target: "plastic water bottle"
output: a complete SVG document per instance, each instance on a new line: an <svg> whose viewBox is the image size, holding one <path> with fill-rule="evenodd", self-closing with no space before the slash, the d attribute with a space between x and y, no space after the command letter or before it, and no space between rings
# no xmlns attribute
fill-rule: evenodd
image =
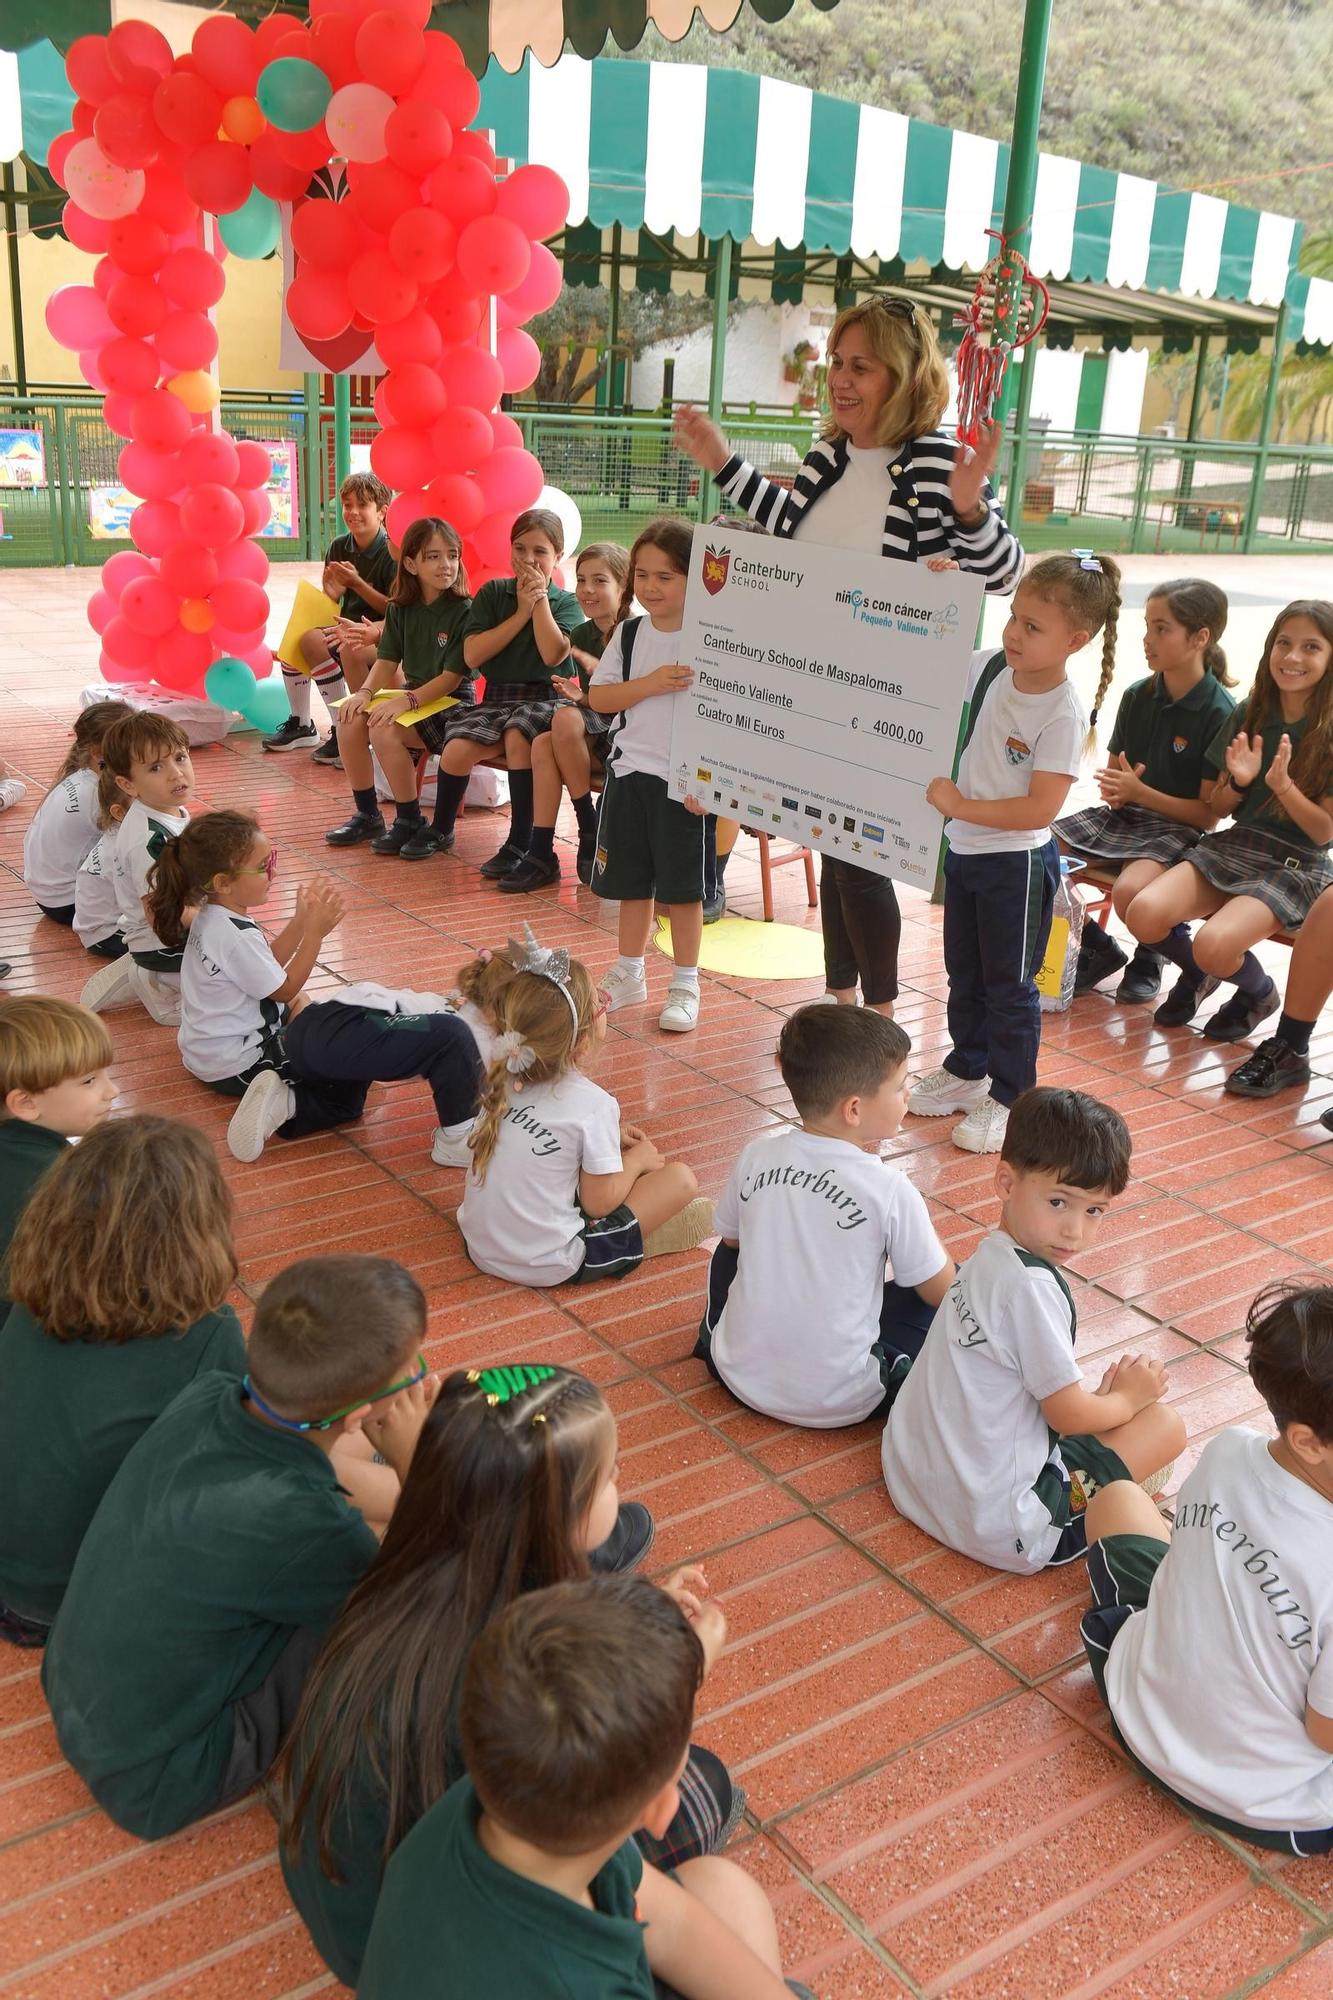
<svg viewBox="0 0 1333 2000"><path fill-rule="evenodd" d="M1041 1011L1066 1012L1072 1001L1086 907L1071 878L1086 865L1082 860L1061 856L1059 883L1054 900L1051 926L1044 960L1036 980Z"/></svg>

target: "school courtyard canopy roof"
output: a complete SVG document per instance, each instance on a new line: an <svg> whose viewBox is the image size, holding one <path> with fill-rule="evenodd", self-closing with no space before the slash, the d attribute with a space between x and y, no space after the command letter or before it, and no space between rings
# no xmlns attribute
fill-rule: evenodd
<svg viewBox="0 0 1333 2000"><path fill-rule="evenodd" d="M739 248L731 267L731 290L743 297L798 301L809 287L847 294L879 285L901 285L944 312L970 295L973 274L995 253L1009 162L1007 144L733 69L567 55L548 70L528 59L512 74L494 61L483 75L479 124L492 127L500 153L556 168L571 189L571 209L562 249L570 282L635 284L644 290L711 290L712 244L729 235ZM1289 298L1288 339L1333 343L1333 285L1295 274L1302 226L1290 217L1043 152L1037 175L1029 262L1052 289L1048 341L1121 347L1149 342L1188 349L1201 333L1219 333L1233 349L1255 349L1271 331L1284 296Z"/></svg>

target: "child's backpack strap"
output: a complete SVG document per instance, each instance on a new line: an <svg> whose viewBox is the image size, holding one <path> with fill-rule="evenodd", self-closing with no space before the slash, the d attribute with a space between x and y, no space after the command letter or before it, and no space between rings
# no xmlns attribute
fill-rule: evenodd
<svg viewBox="0 0 1333 2000"><path fill-rule="evenodd" d="M961 744L958 752L959 758L970 744L983 703L992 685L1007 665L1006 655L1001 649L988 660L979 677L969 702L967 719Z"/></svg>
<svg viewBox="0 0 1333 2000"><path fill-rule="evenodd" d="M631 675L633 651L638 628L642 622L642 615L627 619L621 627L622 663L622 681L628 681Z"/></svg>

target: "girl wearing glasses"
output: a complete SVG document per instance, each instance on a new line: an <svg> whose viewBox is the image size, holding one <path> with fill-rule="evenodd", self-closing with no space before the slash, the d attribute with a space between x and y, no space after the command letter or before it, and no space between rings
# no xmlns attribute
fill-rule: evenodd
<svg viewBox="0 0 1333 2000"><path fill-rule="evenodd" d="M305 1001L302 993L324 942L343 916L343 901L331 884L317 880L297 889L294 916L271 943L250 913L268 900L275 870L276 850L250 813L225 809L202 815L164 846L153 871L146 901L158 934L183 948L179 1045L186 1069L212 1089L242 1100L227 1130L230 1150L242 1162L258 1159L269 1137L298 1138L360 1118L371 1084L424 1076L430 1083L442 1132L465 1130L475 1113L482 1067L468 1026L452 1011L408 1012L386 991L384 1006Z"/></svg>
<svg viewBox="0 0 1333 2000"><path fill-rule="evenodd" d="M840 313L831 331L827 350L828 414L790 489L765 477L734 451L710 419L686 405L676 415L678 446L716 480L721 491L771 535L905 561L956 562L961 569L983 576L987 591L1008 592L1022 570L1023 552L1004 519L989 483L1002 435L994 424L973 453L938 429L949 402L949 374L928 314L905 298L875 296ZM899 907L891 880L824 854L821 863L821 909L828 997L855 1005L859 986L864 1003L891 1015L898 990Z"/></svg>

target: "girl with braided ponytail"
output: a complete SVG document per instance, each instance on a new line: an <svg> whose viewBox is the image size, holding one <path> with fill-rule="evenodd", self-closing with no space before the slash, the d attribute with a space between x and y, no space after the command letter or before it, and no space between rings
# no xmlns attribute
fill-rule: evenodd
<svg viewBox="0 0 1333 2000"><path fill-rule="evenodd" d="M1028 569L1015 593L999 653L974 653L969 678L967 719L956 781L940 775L927 786L926 799L946 816L944 951L949 983L948 1022L953 1048L941 1067L917 1081L908 1103L916 1115L967 1114L951 1134L956 1145L976 1153L1000 1152L1011 1105L1035 1082L1041 1018L1035 979L1045 953L1061 867L1051 827L1077 775L1090 729L1067 673L1068 661L1102 632L1102 669L1090 719L1093 728L1113 675L1120 596L1120 569L1110 557L1080 551L1041 558Z"/></svg>
<svg viewBox="0 0 1333 2000"><path fill-rule="evenodd" d="M342 1981L355 1987L385 1865L403 1838L463 1771L456 1707L468 1653L483 1630L518 1596L607 1567L629 1568L641 1553L613 1555L619 1506L616 1425L608 1405L594 1384L566 1368L525 1364L448 1374L423 1425L380 1551L331 1629L305 1687L301 1711L274 1773L283 1870L290 1893L324 1959ZM666 1869L725 1846L745 1802L713 1755L693 1746L681 1782L681 1809L662 1838L636 1836L646 1859ZM700 1570L675 1572L663 1586L681 1606L703 1645L706 1672L720 1653L727 1626Z"/></svg>

